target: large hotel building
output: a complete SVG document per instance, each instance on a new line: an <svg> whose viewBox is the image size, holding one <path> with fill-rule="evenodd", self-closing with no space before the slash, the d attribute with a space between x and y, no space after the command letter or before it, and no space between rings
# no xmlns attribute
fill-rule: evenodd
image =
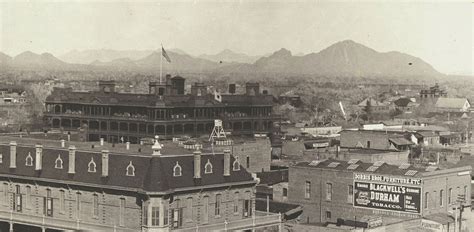
<svg viewBox="0 0 474 232"><path fill-rule="evenodd" d="M191 93L185 94L185 79L179 76L172 77L168 74L164 82L149 82L149 94L120 93L115 91L115 81L99 81L99 91L76 92L69 88L55 88L50 96L46 100L46 107L45 118L49 127L70 130L81 128L87 133L86 141L98 141L102 138L109 142L128 141L135 144L142 138L158 135L168 138L178 135L184 135L195 136L210 133L214 125L214 120L219 119L223 121L224 128L234 134L257 133L269 132L274 122L279 119L276 115L272 114L273 96L266 94L266 90L261 92L259 83L246 83L244 94L236 94L235 85L229 85L229 93L208 93L208 87L202 83L194 83L191 87Z"/></svg>
<svg viewBox="0 0 474 232"><path fill-rule="evenodd" d="M99 231L180 231L253 230L270 226L279 227L281 216L255 211L255 188L257 181L240 163L238 156L231 155L229 149L222 152L207 152L203 150L189 150L169 142L155 140L153 146L143 145L71 142L20 138L3 137L0 146L0 231L27 231L76 230Z"/></svg>

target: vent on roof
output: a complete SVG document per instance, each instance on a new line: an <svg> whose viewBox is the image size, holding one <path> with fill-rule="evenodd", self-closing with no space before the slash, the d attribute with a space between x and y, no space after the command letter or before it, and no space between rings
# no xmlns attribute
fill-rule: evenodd
<svg viewBox="0 0 474 232"><path fill-rule="evenodd" d="M383 161L378 161L374 163L373 166L379 167L383 165L385 162Z"/></svg>
<svg viewBox="0 0 474 232"><path fill-rule="evenodd" d="M350 159L348 162L348 164L355 164L359 162L361 160L357 159Z"/></svg>
<svg viewBox="0 0 474 232"><path fill-rule="evenodd" d="M407 169L411 166L409 163L408 163L404 163L400 165L399 168L400 169L404 169L402 170Z"/></svg>
<svg viewBox="0 0 474 232"><path fill-rule="evenodd" d="M341 163L338 162L331 162L330 165L329 163L327 167L335 168L336 167Z"/></svg>
<svg viewBox="0 0 474 232"><path fill-rule="evenodd" d="M314 160L310 162L309 165L312 166L316 166L322 161L318 160Z"/></svg>
<svg viewBox="0 0 474 232"><path fill-rule="evenodd" d="M405 175L409 176L413 176L419 171L414 170L408 170L405 174Z"/></svg>
<svg viewBox="0 0 474 232"><path fill-rule="evenodd" d="M438 170L438 167L434 166L429 166L424 170L429 172Z"/></svg>
<svg viewBox="0 0 474 232"><path fill-rule="evenodd" d="M376 171L379 167L380 166L370 166L369 169L368 167L366 171L372 172Z"/></svg>
<svg viewBox="0 0 474 232"><path fill-rule="evenodd" d="M349 170L353 170L357 169L359 165L357 164L352 164L348 166L347 169Z"/></svg>

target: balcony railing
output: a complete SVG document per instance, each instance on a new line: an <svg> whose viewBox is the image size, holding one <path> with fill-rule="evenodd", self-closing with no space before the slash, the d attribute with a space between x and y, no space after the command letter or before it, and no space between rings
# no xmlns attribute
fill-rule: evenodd
<svg viewBox="0 0 474 232"><path fill-rule="evenodd" d="M271 215L259 216L255 216L250 218L232 221L207 225L203 225L194 227L179 229L174 229L173 231L189 232L194 231L228 231L243 230L259 228L273 226L280 226L281 220L281 214L269 214Z"/></svg>
<svg viewBox="0 0 474 232"><path fill-rule="evenodd" d="M0 211L0 220L16 224L27 225L37 227L41 227L54 229L65 230L74 230L107 231L121 231L125 232L132 231L137 231L137 229L133 229L110 225L106 225L98 223L83 222L79 219L75 220L74 219L68 220L60 218L41 215L21 213L12 211Z"/></svg>
<svg viewBox="0 0 474 232"><path fill-rule="evenodd" d="M66 117L86 119L101 119L106 120L111 119L128 121L157 122L167 122L172 121L176 122L203 121L209 121L215 118L226 120L246 120L258 118L259 119L263 118L271 120L278 120L282 116L273 114L269 115L243 116L218 116L212 117L214 116L204 117L185 117L162 119L150 119L147 117L144 118L140 117L136 117L114 116L95 115L75 114L59 113L45 112L43 115L51 117Z"/></svg>

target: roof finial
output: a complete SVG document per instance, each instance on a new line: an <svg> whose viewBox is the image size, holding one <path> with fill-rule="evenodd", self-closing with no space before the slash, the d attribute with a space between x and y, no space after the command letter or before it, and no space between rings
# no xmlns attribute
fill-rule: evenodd
<svg viewBox="0 0 474 232"><path fill-rule="evenodd" d="M162 146L159 142L159 136L157 135L156 134L154 143L152 147L154 157L156 154L157 156L161 155L161 152Z"/></svg>

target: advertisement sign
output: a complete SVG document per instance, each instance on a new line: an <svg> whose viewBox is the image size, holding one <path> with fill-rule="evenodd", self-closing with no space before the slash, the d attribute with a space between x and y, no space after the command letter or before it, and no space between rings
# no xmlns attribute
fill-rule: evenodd
<svg viewBox="0 0 474 232"><path fill-rule="evenodd" d="M417 187L416 185L421 185L421 180L414 178L395 177L371 174L358 174L354 173L354 206L357 207L395 211L410 213L421 213L421 187Z"/></svg>

